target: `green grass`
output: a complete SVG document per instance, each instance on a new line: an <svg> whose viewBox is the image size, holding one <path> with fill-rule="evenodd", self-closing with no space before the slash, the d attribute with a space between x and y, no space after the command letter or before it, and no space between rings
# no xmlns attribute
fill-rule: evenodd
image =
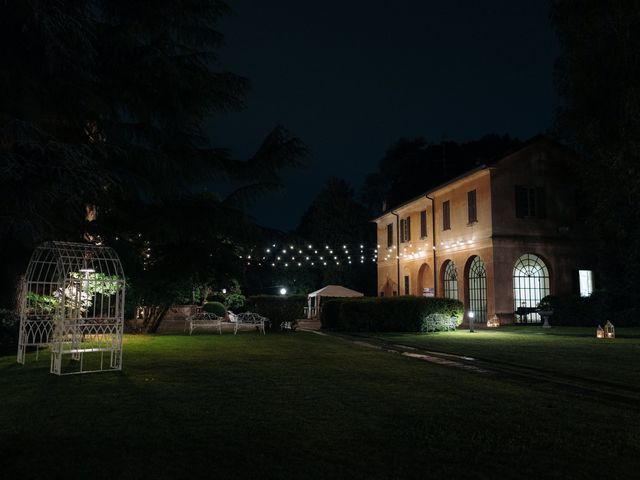
<svg viewBox="0 0 640 480"><path fill-rule="evenodd" d="M630 384L640 388L640 328L618 328L616 339L595 339L595 329L578 327L554 327L550 329L544 329L539 326L524 327L514 326L485 330L477 330L471 335L468 330L425 334L380 334L375 336L386 340L429 350L472 356L481 359L502 362L536 368L589 379L594 379L626 385Z"/></svg>
<svg viewBox="0 0 640 480"><path fill-rule="evenodd" d="M123 372L61 377L49 375L47 352L36 362L31 353L25 366L16 365L12 357L0 358L0 455L3 478L57 476L103 478L515 478L622 478L635 475L640 451L640 414L635 410L598 403L580 396L542 391L503 380L496 376L473 374L359 346L334 338L302 333L261 336L249 333L241 335L131 336L126 338Z"/></svg>

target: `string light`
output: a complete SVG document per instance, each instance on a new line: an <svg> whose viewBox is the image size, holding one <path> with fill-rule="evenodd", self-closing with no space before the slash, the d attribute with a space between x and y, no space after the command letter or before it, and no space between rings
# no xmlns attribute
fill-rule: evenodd
<svg viewBox="0 0 640 480"><path fill-rule="evenodd" d="M387 261L391 259L395 249L395 259L402 257L411 260L427 255L421 248L417 251L408 251L407 247L399 248L395 246L387 249L387 255L378 257L378 248L368 247L364 244L342 244L342 248L333 248L329 244L324 244L324 253L314 248L312 244L307 244L303 246L287 245L281 245L279 250L274 242L271 247L263 248L254 247L237 256L248 266L261 266L263 261L265 266L269 265L273 268L295 266L302 268L306 265L312 267L334 265L339 267L343 265L351 265L359 260L361 265L370 259L374 263L378 261ZM351 248L360 249L360 253L352 259ZM255 250L264 254L254 255ZM306 246L307 252L302 252ZM298 256L293 254L297 252Z"/></svg>

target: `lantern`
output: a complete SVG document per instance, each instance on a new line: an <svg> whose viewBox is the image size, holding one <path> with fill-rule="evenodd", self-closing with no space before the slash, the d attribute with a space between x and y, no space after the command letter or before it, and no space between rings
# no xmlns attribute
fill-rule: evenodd
<svg viewBox="0 0 640 480"><path fill-rule="evenodd" d="M604 338L605 334L603 329L599 324L596 331L596 338Z"/></svg>
<svg viewBox="0 0 640 480"><path fill-rule="evenodd" d="M487 321L487 327L490 328L496 328L500 326L500 321L497 315L495 315Z"/></svg>
<svg viewBox="0 0 640 480"><path fill-rule="evenodd" d="M605 338L615 338L615 328L612 323L608 320L604 327L604 332Z"/></svg>

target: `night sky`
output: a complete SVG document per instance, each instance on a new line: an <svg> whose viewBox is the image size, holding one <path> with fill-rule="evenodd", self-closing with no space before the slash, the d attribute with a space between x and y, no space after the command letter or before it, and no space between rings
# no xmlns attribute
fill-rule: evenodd
<svg viewBox="0 0 640 480"><path fill-rule="evenodd" d="M548 18L548 4L543 0L361 1L229 0L236 13L224 19L220 25L227 42L220 55L221 67L249 78L253 86L244 111L218 117L209 130L215 145L227 147L237 156L245 157L251 154L274 125L280 123L302 139L311 149L308 168L288 173L286 193L267 197L251 210L259 224L292 230L329 175L344 178L358 189L391 144L402 137L424 136L429 142L473 140L487 133L508 133L523 140L549 129L558 100L553 81L553 64L560 48Z"/></svg>

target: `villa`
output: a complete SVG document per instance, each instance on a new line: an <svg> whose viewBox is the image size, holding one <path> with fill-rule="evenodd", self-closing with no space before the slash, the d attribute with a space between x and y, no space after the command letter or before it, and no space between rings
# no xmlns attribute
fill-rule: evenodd
<svg viewBox="0 0 640 480"><path fill-rule="evenodd" d="M535 313L525 317L514 315L518 307L535 307L542 298L549 294L558 295L574 293L588 296L593 288L593 258L582 238L580 225L576 217L579 202L567 166L574 153L542 135L528 141L518 150L479 166L400 205L386 211L374 220L377 225L378 251L377 279L379 296L418 295L454 298L462 301L466 312L474 312L475 322L486 323L538 322L541 318Z"/></svg>

